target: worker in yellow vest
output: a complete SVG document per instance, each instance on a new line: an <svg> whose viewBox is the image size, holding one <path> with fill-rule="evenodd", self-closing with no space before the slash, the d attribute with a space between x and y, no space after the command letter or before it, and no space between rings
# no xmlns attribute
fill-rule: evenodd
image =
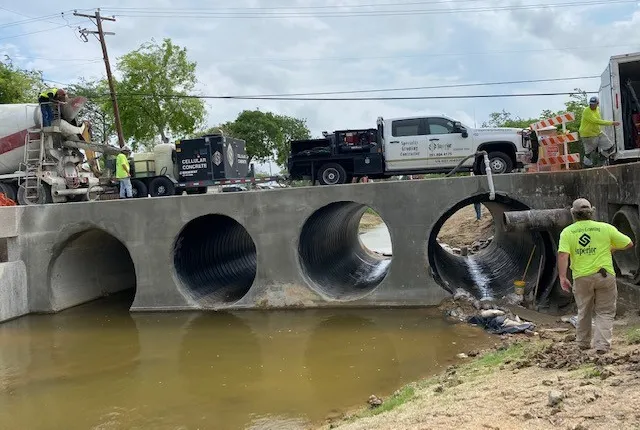
<svg viewBox="0 0 640 430"><path fill-rule="evenodd" d="M598 152L602 154L608 159L615 150L614 145L608 137L601 131L601 126L619 126L620 122L603 120L600 113L598 97L594 96L589 99L589 106L584 109L579 130L579 134L583 144L584 150L584 158L583 163L585 167L591 167L595 164L593 158L597 156ZM595 155L591 156L592 152Z"/></svg>
<svg viewBox="0 0 640 430"><path fill-rule="evenodd" d="M119 195L121 199L133 197L132 192L132 188L130 166L128 159L131 153L131 149L126 146L121 148L120 152L117 156L116 161L116 179L119 181L120 191Z"/></svg>
<svg viewBox="0 0 640 430"><path fill-rule="evenodd" d="M38 101L40 105L42 114L42 127L47 127L51 126L54 118L53 111L53 103L62 103L66 102L67 98L66 92L64 89L50 88L41 93L38 98Z"/></svg>
<svg viewBox="0 0 640 430"><path fill-rule="evenodd" d="M578 309L576 341L581 349L595 348L597 353L607 353L611 347L612 329L616 310L617 288L612 256L612 252L626 250L634 246L630 238L608 223L594 221L594 209L588 200L581 198L573 202L571 213L575 222L561 232L558 250L558 271L562 289L568 292L572 289ZM573 286L566 275L570 261L573 280ZM592 331L592 313L595 313L595 326Z"/></svg>

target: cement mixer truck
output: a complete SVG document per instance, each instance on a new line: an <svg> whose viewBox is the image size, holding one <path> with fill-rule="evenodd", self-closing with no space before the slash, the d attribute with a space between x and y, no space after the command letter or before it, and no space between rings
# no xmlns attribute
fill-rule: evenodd
<svg viewBox="0 0 640 430"><path fill-rule="evenodd" d="M52 104L54 118L50 127L41 127L42 122L41 111L38 104L0 104L0 192L21 205L32 204L56 203L85 200L89 198L89 191L96 193L100 192L99 179L91 169L83 167L83 163L93 161L83 154L82 149L87 154L117 154L118 149L110 146L91 143L88 130L89 125L76 120L78 113L86 101L84 97L76 97L63 104Z"/></svg>

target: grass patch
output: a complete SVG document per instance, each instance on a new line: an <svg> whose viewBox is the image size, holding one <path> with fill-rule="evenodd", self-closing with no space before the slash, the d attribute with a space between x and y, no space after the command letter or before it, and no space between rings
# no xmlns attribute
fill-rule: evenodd
<svg viewBox="0 0 640 430"><path fill-rule="evenodd" d="M627 344L631 345L635 345L640 344L640 327L633 327L635 328L630 328L625 332L624 337Z"/></svg>
<svg viewBox="0 0 640 430"><path fill-rule="evenodd" d="M349 417L346 421L348 422L352 422L358 419L378 415L392 410L410 401L416 397L416 390L413 384L409 384L398 390L388 398L384 400L380 406L372 409L367 409Z"/></svg>
<svg viewBox="0 0 640 430"><path fill-rule="evenodd" d="M380 217L378 213L372 209L373 208L368 207L365 212L367 214L373 215L379 217Z"/></svg>
<svg viewBox="0 0 640 430"><path fill-rule="evenodd" d="M602 370L592 365L588 365L582 369L583 375L584 378L587 379L600 378L602 374Z"/></svg>
<svg viewBox="0 0 640 430"><path fill-rule="evenodd" d="M486 354L469 365L470 367L477 370L493 370L506 363L516 361L524 357L525 355L525 348L522 344L516 343L504 349L495 351Z"/></svg>

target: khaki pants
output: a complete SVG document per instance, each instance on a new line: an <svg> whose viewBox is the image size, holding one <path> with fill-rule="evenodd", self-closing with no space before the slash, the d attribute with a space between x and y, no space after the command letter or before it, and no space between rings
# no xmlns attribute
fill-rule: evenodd
<svg viewBox="0 0 640 430"><path fill-rule="evenodd" d="M608 350L611 345L613 323L616 311L617 289L615 276L608 273L605 277L597 273L593 275L578 278L574 280L573 291L578 309L578 315L576 341L583 347L593 347L598 350ZM595 311L595 331L592 345L592 315Z"/></svg>

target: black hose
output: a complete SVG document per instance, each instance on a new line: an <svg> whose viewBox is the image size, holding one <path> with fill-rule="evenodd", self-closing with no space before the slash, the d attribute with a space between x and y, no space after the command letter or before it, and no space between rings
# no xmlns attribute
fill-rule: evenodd
<svg viewBox="0 0 640 430"><path fill-rule="evenodd" d="M474 157L480 157L480 156L484 157L484 155L488 155L486 151L479 151L474 154L472 154L466 157L461 161L459 163L454 169L447 174L446 173L445 177L449 177L456 173L467 160Z"/></svg>

